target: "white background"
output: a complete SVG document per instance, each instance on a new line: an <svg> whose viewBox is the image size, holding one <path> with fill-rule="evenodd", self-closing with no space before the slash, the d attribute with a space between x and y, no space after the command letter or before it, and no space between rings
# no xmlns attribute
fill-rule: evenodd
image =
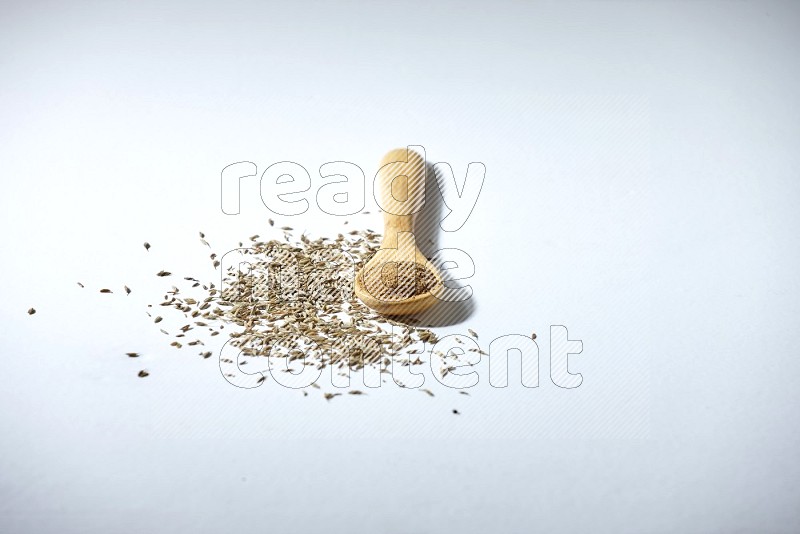
<svg viewBox="0 0 800 534"><path fill-rule="evenodd" d="M707 2L467 3L296 4L238 3L4 3L0 7L0 161L2 165L2 279L5 285L0 312L0 530L6 532L210 532L266 530L282 532L793 532L798 522L797 406L798 214L800 159L800 9L796 3ZM430 162L447 161L462 179L469 161L486 164L486 181L473 214L460 231L439 235L440 246L461 248L475 259L474 310L464 322L438 329L439 335L477 330L482 348L502 334L539 334L541 387L527 390L512 376L508 389L489 388L486 360L478 367L482 382L465 397L425 379L437 397L388 385L363 397L344 396L327 403L315 389L308 398L270 383L249 392L225 383L214 359L203 360L190 348L175 350L144 313L174 281L153 276L160 269L213 281L216 274L196 233L202 230L219 254L255 233L271 237L256 178L243 180L241 215L227 216L220 211L220 170L231 162L252 161L261 173L276 161L297 161L312 173L309 213L279 222L316 235L382 225L378 213L336 219L314 205L321 163L353 161L372 177L385 150L408 144L424 144ZM549 382L549 328L562 324L585 348L569 365L585 379L579 389L563 390Z"/></svg>

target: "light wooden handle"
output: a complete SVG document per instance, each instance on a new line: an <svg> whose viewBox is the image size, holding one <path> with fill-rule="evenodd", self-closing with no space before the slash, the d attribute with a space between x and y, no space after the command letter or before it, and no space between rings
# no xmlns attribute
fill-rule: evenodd
<svg viewBox="0 0 800 534"><path fill-rule="evenodd" d="M383 157L379 174L381 202L381 206L384 211L384 237L381 248L397 248L397 234L401 232L413 232L413 216L425 203L425 160L417 153L404 148L391 150Z"/></svg>

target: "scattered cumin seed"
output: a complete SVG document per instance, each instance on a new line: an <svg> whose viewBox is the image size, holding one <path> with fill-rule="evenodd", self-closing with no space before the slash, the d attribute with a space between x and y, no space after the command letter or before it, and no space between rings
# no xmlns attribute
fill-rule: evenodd
<svg viewBox="0 0 800 534"><path fill-rule="evenodd" d="M124 287L125 292L129 295L131 293L131 289L126 285Z"/></svg>
<svg viewBox="0 0 800 534"><path fill-rule="evenodd" d="M138 376L142 378L149 376L150 373L146 370L141 370L138 372Z"/></svg>
<svg viewBox="0 0 800 534"><path fill-rule="evenodd" d="M478 339L478 334L474 331L473 330L468 328L468 332L476 339Z"/></svg>
<svg viewBox="0 0 800 534"><path fill-rule="evenodd" d="M83 285L85 284L80 283L82 282L77 282L77 285L82 288L86 287Z"/></svg>
<svg viewBox="0 0 800 534"><path fill-rule="evenodd" d="M425 393L430 396L433 397L435 396L433 392L431 390L424 388L422 389L420 389L420 391Z"/></svg>
<svg viewBox="0 0 800 534"><path fill-rule="evenodd" d="M453 409L452 412L454 414L459 415L460 413L457 409Z"/></svg>
<svg viewBox="0 0 800 534"><path fill-rule="evenodd" d="M143 246L148 252L151 247L151 245L147 242L145 242Z"/></svg>
<svg viewBox="0 0 800 534"><path fill-rule="evenodd" d="M27 313L30 315L32 315L36 313L36 310L32 307L28 309Z"/></svg>
<svg viewBox="0 0 800 534"><path fill-rule="evenodd" d="M346 267L357 273L380 248L382 236L371 230L354 230L346 236L311 238L304 233L296 239L289 230L284 230L284 240L256 241L261 236L251 235L252 245L245 251L252 268L247 272L240 272L231 266L225 268L220 289L212 283L206 285L191 277L182 277L195 284L184 294L175 286L166 293L160 306L173 309L191 322L173 336L172 346L181 348L179 340L192 326L211 338L230 331L226 327L236 326L229 339L244 357L267 357L274 349L281 348L276 357L321 369L328 367L357 370L373 365L384 372L395 362L402 365L422 364L418 350L410 347L418 342L434 344L439 340L433 332L424 328L374 313L345 289L350 280L343 276ZM352 335L365 337L379 350L367 349L348 350L340 341ZM302 336L314 343L314 349L297 345L295 340ZM324 393L326 401L342 394L368 395L364 392ZM216 268L220 267L220 259L212 251L210 258ZM194 336L188 345L195 346L204 342ZM212 357L212 351L198 352L204 359ZM281 282L285 274L290 278L285 285Z"/></svg>
<svg viewBox="0 0 800 534"><path fill-rule="evenodd" d="M105 288L100 290L100 293L114 293L109 289L107 289Z"/></svg>
<svg viewBox="0 0 800 534"><path fill-rule="evenodd" d="M136 352L130 352L126 353L127 356L132 358L136 358L140 356L140 354Z"/></svg>
<svg viewBox="0 0 800 534"><path fill-rule="evenodd" d="M171 276L172 273L164 270L160 270L156 275L159 277L164 277Z"/></svg>

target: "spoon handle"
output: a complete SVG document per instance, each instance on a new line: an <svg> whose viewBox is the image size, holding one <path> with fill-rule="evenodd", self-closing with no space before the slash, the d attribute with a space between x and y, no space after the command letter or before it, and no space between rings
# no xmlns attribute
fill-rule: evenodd
<svg viewBox="0 0 800 534"><path fill-rule="evenodd" d="M418 153L405 149L393 149L383 157L379 174L381 206L384 212L384 236L381 248L397 248L398 244L397 237L400 232L413 232L413 214L419 211L425 203L425 161Z"/></svg>

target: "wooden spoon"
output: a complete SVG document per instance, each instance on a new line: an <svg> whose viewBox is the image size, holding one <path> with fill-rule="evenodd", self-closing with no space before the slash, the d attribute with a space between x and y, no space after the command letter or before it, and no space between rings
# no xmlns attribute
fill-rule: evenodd
<svg viewBox="0 0 800 534"><path fill-rule="evenodd" d="M425 258L416 245L413 232L413 214L424 205L425 183L425 161L418 153L404 149L393 149L382 158L378 181L384 214L384 235L381 247L356 276L355 295L370 308L384 315L408 315L420 313L437 302L435 295L441 291L442 279L438 269Z"/></svg>

